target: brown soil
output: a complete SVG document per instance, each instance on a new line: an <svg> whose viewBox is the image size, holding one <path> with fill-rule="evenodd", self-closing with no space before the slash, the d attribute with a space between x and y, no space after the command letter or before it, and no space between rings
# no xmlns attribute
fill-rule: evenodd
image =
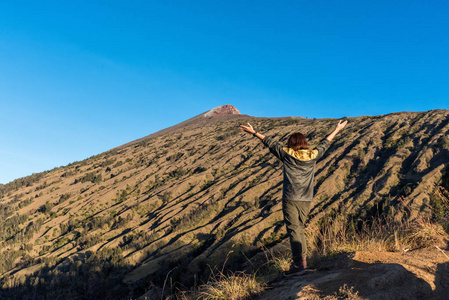
<svg viewBox="0 0 449 300"><path fill-rule="evenodd" d="M259 300L294 299L449 299L449 257L447 251L434 248L428 248L400 253L396 252L377 252L357 251L326 260L320 263L316 271L309 272L304 275L278 279L272 282L269 289L260 296Z"/></svg>

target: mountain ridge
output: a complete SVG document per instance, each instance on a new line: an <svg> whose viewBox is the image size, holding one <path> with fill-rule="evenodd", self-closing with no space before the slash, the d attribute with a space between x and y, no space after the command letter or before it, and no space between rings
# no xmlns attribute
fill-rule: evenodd
<svg viewBox="0 0 449 300"><path fill-rule="evenodd" d="M241 115L239 111L232 105L226 104L227 105L218 106L200 114L179 123L169 127L163 129L146 136L127 143L115 148L120 148L128 146L139 142L149 138L153 138L167 133L174 132L182 129L188 126L200 126L203 124L213 124L214 122L218 122L236 118L236 119L245 118L246 115Z"/></svg>

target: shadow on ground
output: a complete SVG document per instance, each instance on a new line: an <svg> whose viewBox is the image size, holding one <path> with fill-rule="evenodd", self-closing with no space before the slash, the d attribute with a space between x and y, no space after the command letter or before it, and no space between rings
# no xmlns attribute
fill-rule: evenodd
<svg viewBox="0 0 449 300"><path fill-rule="evenodd" d="M310 272L305 275L279 279L271 283L271 289L261 295L259 299L275 300L280 299L409 299L448 299L449 291L449 262L434 264L433 268L427 264L414 264L413 257L402 257L403 261L409 264L393 263L383 263L381 256L378 261L372 259L374 255L364 256L360 251L339 256L320 263L316 271ZM359 261L364 258L369 262ZM398 252L396 255L401 256Z"/></svg>

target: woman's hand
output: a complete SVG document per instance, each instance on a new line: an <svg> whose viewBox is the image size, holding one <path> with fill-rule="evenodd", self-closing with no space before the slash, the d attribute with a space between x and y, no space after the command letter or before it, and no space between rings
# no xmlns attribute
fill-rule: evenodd
<svg viewBox="0 0 449 300"><path fill-rule="evenodd" d="M250 123L246 123L248 124L248 126L240 125L239 127L242 131L247 132L251 134L254 134L255 132L255 131Z"/></svg>
<svg viewBox="0 0 449 300"><path fill-rule="evenodd" d="M344 121L340 120L337 125L336 128L338 131L342 130L346 125L348 122L347 120L343 122Z"/></svg>
<svg viewBox="0 0 449 300"><path fill-rule="evenodd" d="M347 120L345 121L340 120L337 125L335 129L327 138L328 141L330 142L335 138L336 134L344 128L348 122Z"/></svg>

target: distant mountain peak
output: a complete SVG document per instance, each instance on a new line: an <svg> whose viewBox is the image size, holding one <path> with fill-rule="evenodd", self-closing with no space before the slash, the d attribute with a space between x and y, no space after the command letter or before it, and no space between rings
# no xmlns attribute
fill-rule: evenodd
<svg viewBox="0 0 449 300"><path fill-rule="evenodd" d="M225 104L227 105L218 106L210 110L204 114L204 117L209 117L217 115L240 115L240 111L238 110L233 106L229 104Z"/></svg>
<svg viewBox="0 0 449 300"><path fill-rule="evenodd" d="M218 122L223 121L226 119L247 118L249 116L241 115L240 111L230 104L218 106L208 111L202 113L182 122L167 128L163 129L139 139L133 141L125 144L116 148L122 148L131 145L149 138L153 138L162 134L165 134L169 132L173 132L177 130L183 129L187 126L194 124L199 124L204 125L205 123L210 124L214 122ZM224 116L220 118L211 118L215 116Z"/></svg>

